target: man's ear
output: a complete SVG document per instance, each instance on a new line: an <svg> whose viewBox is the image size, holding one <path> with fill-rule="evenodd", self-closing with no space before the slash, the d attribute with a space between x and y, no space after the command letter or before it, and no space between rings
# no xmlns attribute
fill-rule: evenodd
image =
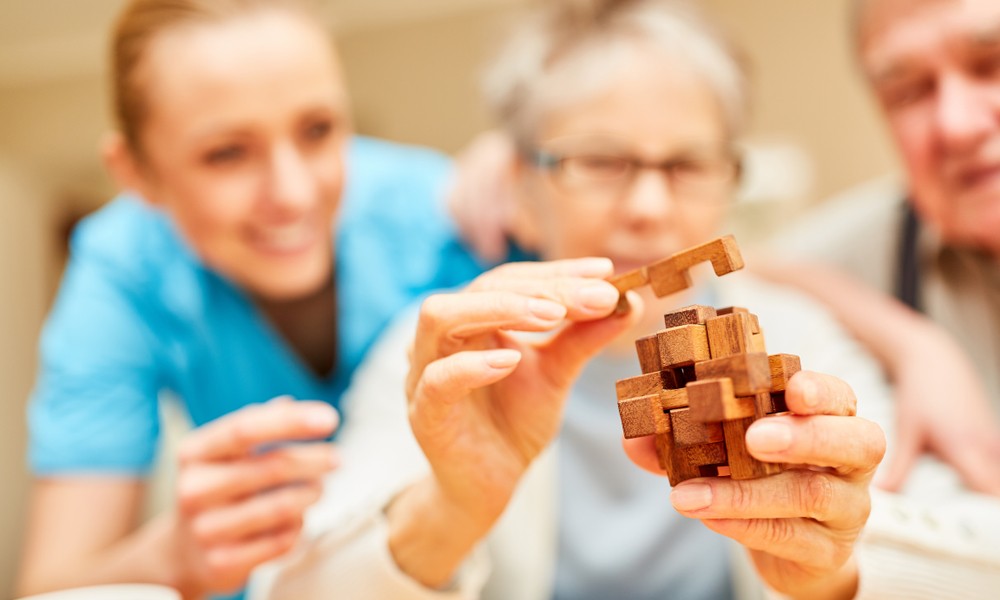
<svg viewBox="0 0 1000 600"><path fill-rule="evenodd" d="M511 166L511 181L514 182L511 188L513 214L510 219L511 227L510 233L514 240L521 249L537 254L542 250L540 220L537 203L533 201L535 195L532 188L538 183L530 180L531 176L530 169L522 159L516 159Z"/></svg>
<svg viewBox="0 0 1000 600"><path fill-rule="evenodd" d="M117 131L106 133L101 143L101 155L106 168L120 189L134 192L148 202L152 202L152 196L148 193L149 187L146 176L143 172L139 159L128 143L123 134Z"/></svg>

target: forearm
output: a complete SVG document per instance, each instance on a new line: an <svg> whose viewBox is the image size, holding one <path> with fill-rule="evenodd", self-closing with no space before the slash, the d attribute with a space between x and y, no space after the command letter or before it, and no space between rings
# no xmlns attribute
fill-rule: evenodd
<svg viewBox="0 0 1000 600"><path fill-rule="evenodd" d="M17 590L19 595L36 594L65 588L118 583L148 583L180 588L184 587L178 579L177 556L172 546L173 517L162 515L110 544L73 554L46 546L61 544L58 537L35 541L26 551ZM197 594L187 593L184 598L199 598Z"/></svg>
<svg viewBox="0 0 1000 600"><path fill-rule="evenodd" d="M389 524L389 549L400 570L415 580L430 588L440 588L452 580L457 570L477 545L487 534L495 521L495 516L469 514L445 499L431 477L429 477L405 490L390 506L386 512Z"/></svg>
<svg viewBox="0 0 1000 600"><path fill-rule="evenodd" d="M919 349L953 343L943 331L932 322L891 297L862 283L838 270L816 264L778 264L773 266L755 267L755 272L770 280L795 287L811 295L823 303L848 331L871 351L892 375L908 360L912 352Z"/></svg>

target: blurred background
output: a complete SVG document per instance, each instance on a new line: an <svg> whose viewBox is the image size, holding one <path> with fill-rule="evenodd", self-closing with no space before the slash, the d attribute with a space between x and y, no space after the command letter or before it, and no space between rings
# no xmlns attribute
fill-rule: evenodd
<svg viewBox="0 0 1000 600"><path fill-rule="evenodd" d="M72 223L110 198L114 191L100 164L97 147L109 125L104 62L107 31L123 0L1 0L0 5L0 477L0 597L10 597L26 502L24 406L34 377L36 337L58 281L65 255L65 240ZM760 223L781 223L832 194L895 170L892 150L855 67L848 26L848 0L803 1L799 0L703 0L706 9L721 21L750 57L754 82L754 115L748 140L750 173L734 228L755 239L767 234ZM354 101L356 126L359 133L430 146L452 154L491 123L478 98L479 68L523 0L326 0L323 4L331 32L338 40Z"/></svg>

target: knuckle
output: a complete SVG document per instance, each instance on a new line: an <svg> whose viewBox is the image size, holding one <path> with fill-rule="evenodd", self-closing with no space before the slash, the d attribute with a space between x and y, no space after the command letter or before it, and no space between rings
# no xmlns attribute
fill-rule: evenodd
<svg viewBox="0 0 1000 600"><path fill-rule="evenodd" d="M836 487L836 483L830 474L819 472L810 472L804 476L804 485L797 486L800 495L799 500L799 505L806 515L810 518L821 521L825 520L829 517L834 504L834 499Z"/></svg>
<svg viewBox="0 0 1000 600"><path fill-rule="evenodd" d="M421 306L419 314L418 327L418 331L436 331L442 322L445 309L446 297L444 294L433 294L425 299Z"/></svg>
<svg viewBox="0 0 1000 600"><path fill-rule="evenodd" d="M731 495L730 499L733 508L740 512L748 511L753 507L754 495L752 488L752 484L747 484L741 481L732 480L735 485L731 485Z"/></svg>
<svg viewBox="0 0 1000 600"><path fill-rule="evenodd" d="M201 507L203 496L199 485L190 477L184 477L182 476L177 485L176 492L176 498L178 510L185 515L190 515L196 513Z"/></svg>
<svg viewBox="0 0 1000 600"><path fill-rule="evenodd" d="M787 519L767 519L765 520L759 520L762 535L771 543L780 546L786 546L792 543L796 540L796 532L791 520Z"/></svg>
<svg viewBox="0 0 1000 600"><path fill-rule="evenodd" d="M204 547L211 545L215 540L216 536L216 532L211 520L203 516L199 516L191 521L190 529L192 537L197 544Z"/></svg>

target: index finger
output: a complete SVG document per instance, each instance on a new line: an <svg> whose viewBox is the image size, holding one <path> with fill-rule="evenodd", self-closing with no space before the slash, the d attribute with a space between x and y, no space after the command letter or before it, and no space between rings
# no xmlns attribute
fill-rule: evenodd
<svg viewBox="0 0 1000 600"><path fill-rule="evenodd" d="M255 451L262 445L295 440L313 440L325 438L332 434L339 422L339 417L335 409L325 402L317 401L293 401L287 397L265 403L250 405L220 418L192 432L182 443L179 453L181 463L197 460L209 461L230 459L245 456Z"/></svg>
<svg viewBox="0 0 1000 600"><path fill-rule="evenodd" d="M800 371L791 377L786 387L785 400L789 410L800 415L820 415L855 416L857 412L857 399L852 388L844 381L834 376L808 371Z"/></svg>

